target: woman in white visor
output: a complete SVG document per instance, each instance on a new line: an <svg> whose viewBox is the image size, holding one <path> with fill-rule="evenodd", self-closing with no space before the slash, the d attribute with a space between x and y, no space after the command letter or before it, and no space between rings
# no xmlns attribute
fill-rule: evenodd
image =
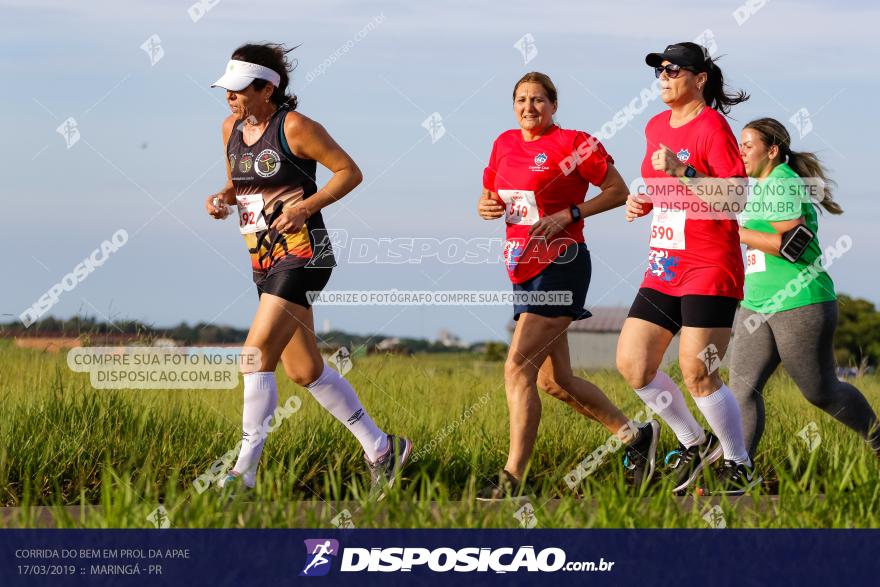
<svg viewBox="0 0 880 587"><path fill-rule="evenodd" d="M220 220L228 215L227 205L237 205L240 230L250 254L259 303L243 349L241 365L244 381L243 436L237 463L219 485L229 487L241 482L248 488L255 487L257 467L277 400L275 369L280 360L289 378L303 387L359 440L371 473L373 498L380 499L393 483L412 452L411 440L382 431L361 403L354 389L337 371L325 364L317 346L311 302L328 282L335 262L320 210L350 193L363 179L358 166L321 125L296 111L297 98L287 92L291 66L286 56L291 50L275 44L248 44L235 49L223 75L213 86L224 88L231 113L223 122L223 138L227 161L228 180L223 190L207 198L206 209L211 216ZM315 178L317 162L333 173L329 181L318 189Z"/></svg>

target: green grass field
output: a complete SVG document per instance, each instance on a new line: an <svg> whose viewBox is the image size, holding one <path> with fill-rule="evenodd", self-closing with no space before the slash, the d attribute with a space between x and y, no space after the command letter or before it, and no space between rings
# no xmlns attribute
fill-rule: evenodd
<svg viewBox="0 0 880 587"><path fill-rule="evenodd" d="M347 376L380 427L412 437L419 459L407 468L402 483L379 505L364 500L368 475L358 445L345 429L278 370L280 404L294 393L302 399L302 408L281 423L268 438L254 500L221 506L214 491L196 492L192 482L238 442L240 433L241 391L197 391L93 390L86 375L69 371L64 353L50 354L21 349L0 341L0 505L19 508L6 511L5 526L38 525L37 506L48 506L60 527L153 527L147 516L162 503L173 527L328 527L344 505L356 527L518 527L515 504L485 505L473 503L473 493L495 476L504 463L507 443L507 414L500 363L485 363L468 356L375 356L358 360ZM880 463L858 437L806 402L785 374L776 373L767 389L768 422L757 463L780 497L759 491L750 501L720 502L727 527L880 527ZM704 516L715 501L673 499L661 484L649 489L645 498L632 497L624 487L620 452L612 456L572 492L562 478L609 437L604 429L543 394L543 418L528 478L538 494L532 501L539 527L708 527ZM615 372L587 373L631 417L643 406ZM876 409L880 408L880 378L872 376L854 381ZM811 452L797 433L812 421L817 424L822 443ZM673 448L674 436L664 427L660 455ZM65 506L100 505L75 516Z"/></svg>

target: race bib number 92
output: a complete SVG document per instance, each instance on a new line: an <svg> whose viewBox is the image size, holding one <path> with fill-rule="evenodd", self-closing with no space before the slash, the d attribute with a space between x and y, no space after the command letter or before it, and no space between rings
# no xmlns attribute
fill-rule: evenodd
<svg viewBox="0 0 880 587"><path fill-rule="evenodd" d="M250 234L264 230L268 227L263 212L264 201L261 194L250 194L246 195L236 195L240 229L241 234Z"/></svg>

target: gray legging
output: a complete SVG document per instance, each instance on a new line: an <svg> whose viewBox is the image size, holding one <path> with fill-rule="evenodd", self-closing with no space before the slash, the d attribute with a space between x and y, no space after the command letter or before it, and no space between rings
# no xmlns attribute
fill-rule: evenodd
<svg viewBox="0 0 880 587"><path fill-rule="evenodd" d="M730 386L740 406L745 438L750 454L754 455L764 430L765 411L762 393L764 386L781 361L786 370L807 400L858 433L862 438L869 439L873 450L880 452L880 434L877 429L878 420L871 407L860 391L848 383L838 380L833 349L833 336L837 325L838 309L836 300L805 306L768 315L759 314L741 306L738 310L731 347Z"/></svg>

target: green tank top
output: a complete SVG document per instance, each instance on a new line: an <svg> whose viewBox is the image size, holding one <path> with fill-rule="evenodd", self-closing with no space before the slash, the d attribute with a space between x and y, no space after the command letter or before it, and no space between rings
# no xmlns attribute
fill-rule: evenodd
<svg viewBox="0 0 880 587"><path fill-rule="evenodd" d="M806 225L816 236L796 263L792 263L781 257L749 248L746 252L745 294L742 305L751 310L763 313L772 313L836 299L833 282L822 266L819 258L822 252L818 240L818 220L815 208L809 198L804 197L804 183L788 165L784 163L775 167L767 178L758 183L750 196L744 219L745 228L767 233L776 232L770 223L804 217Z"/></svg>

